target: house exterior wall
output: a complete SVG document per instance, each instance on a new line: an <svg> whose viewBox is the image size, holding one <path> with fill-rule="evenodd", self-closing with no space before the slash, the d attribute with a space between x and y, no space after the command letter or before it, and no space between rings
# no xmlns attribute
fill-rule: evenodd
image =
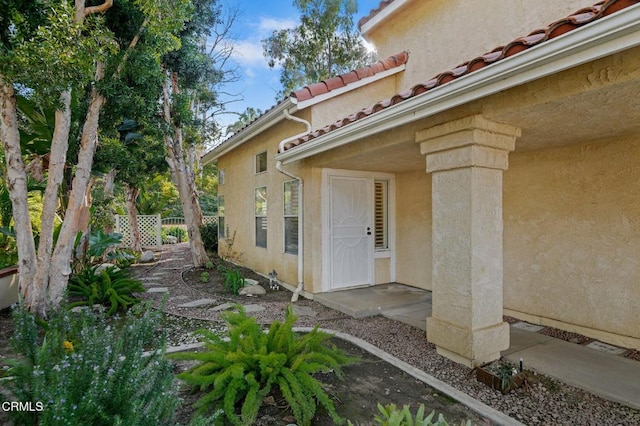
<svg viewBox="0 0 640 426"><path fill-rule="evenodd" d="M265 275L274 269L278 272L278 279L293 286L297 284L297 266L298 256L284 253L283 183L292 179L277 171L274 158L281 140L304 130L303 126L286 121L273 127L256 138L243 144L218 159L218 168L225 171L225 183L219 186L219 194L225 197L225 224L231 235L236 231L236 235L232 250L236 254L231 260ZM267 186L267 249L255 245L255 218L254 189L263 186ZM255 155L267 150L267 171L259 174L255 174ZM219 254L224 255L228 252L225 242L221 240L219 246ZM295 174L301 171L298 166L290 166L286 169Z"/></svg>
<svg viewBox="0 0 640 426"><path fill-rule="evenodd" d="M397 246L396 281L400 283L429 290L432 290L431 233L431 176L422 170L412 172L396 174L397 195L396 200L396 242Z"/></svg>
<svg viewBox="0 0 640 426"><path fill-rule="evenodd" d="M405 49L412 53L407 68L399 85L404 89L426 81L441 72L454 68L464 60L473 58L527 34L534 29L543 27L582 8L593 5L593 0L409 0L404 7L365 35L368 40L374 44L380 57L387 57Z"/></svg>
<svg viewBox="0 0 640 426"><path fill-rule="evenodd" d="M372 100L377 100L392 96L401 90L398 84L402 74L402 73L392 75L359 88L329 99L313 106L311 114L311 120L314 130L333 123L337 120L351 114L372 104ZM403 50L394 53L398 53Z"/></svg>
<svg viewBox="0 0 640 426"><path fill-rule="evenodd" d="M640 307L640 287L639 283L640 257L640 170L637 160L640 156L640 139L637 135L624 139L585 143L544 150L510 154L510 166L504 176L504 305L506 313L527 320L585 334L611 343L629 347L640 347L640 330L638 326Z"/></svg>

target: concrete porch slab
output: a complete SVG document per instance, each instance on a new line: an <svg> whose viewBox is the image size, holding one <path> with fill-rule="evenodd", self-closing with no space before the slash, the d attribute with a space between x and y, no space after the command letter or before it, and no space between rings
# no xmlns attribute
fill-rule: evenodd
<svg viewBox="0 0 640 426"><path fill-rule="evenodd" d="M314 295L314 300L326 306L356 318L360 318L379 314L384 310L402 307L408 307L415 304L431 304L431 292L424 290L400 284L386 284L374 286L323 293Z"/></svg>
<svg viewBox="0 0 640 426"><path fill-rule="evenodd" d="M637 361L587 348L583 346L552 338L548 340L522 350L513 352L504 357L512 363L516 363L523 357L525 368L530 368L561 380L565 383L584 389L589 392L640 410L640 369ZM511 328L512 336L515 329Z"/></svg>

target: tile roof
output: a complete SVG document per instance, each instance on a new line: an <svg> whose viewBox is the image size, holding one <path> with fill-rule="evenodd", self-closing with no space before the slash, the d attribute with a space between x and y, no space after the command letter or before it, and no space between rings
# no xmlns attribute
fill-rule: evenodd
<svg viewBox="0 0 640 426"><path fill-rule="evenodd" d="M382 0L377 8L374 9L370 11L369 15L363 17L359 20L357 25L359 29L369 21L375 17L377 15L384 9L392 3L395 1L393 0Z"/></svg>
<svg viewBox="0 0 640 426"><path fill-rule="evenodd" d="M344 87L350 84L368 77L371 77L381 72L398 67L407 63L409 55L410 54L406 51L400 53L379 61L371 65L360 68L304 87L291 93L290 96L296 98L299 102L307 100L319 95L324 94L336 89Z"/></svg>
<svg viewBox="0 0 640 426"><path fill-rule="evenodd" d="M470 60L448 71L442 72L426 82L417 85L390 98L381 101L348 116L285 145L284 150L288 150L380 111L426 92L436 87L441 86L458 78L492 64L547 41L606 16L631 6L640 2L640 0L602 0L589 7L584 8L563 19L556 21L544 28L536 30L526 36L518 38L504 46L500 46L485 54ZM392 2L393 0L381 2L381 8Z"/></svg>

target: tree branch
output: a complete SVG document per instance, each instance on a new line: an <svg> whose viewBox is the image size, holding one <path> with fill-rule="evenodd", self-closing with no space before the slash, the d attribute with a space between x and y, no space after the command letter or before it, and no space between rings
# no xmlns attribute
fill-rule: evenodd
<svg viewBox="0 0 640 426"><path fill-rule="evenodd" d="M110 8L113 4L113 0L105 0L104 4L84 8L84 17L85 17L91 14L104 12Z"/></svg>

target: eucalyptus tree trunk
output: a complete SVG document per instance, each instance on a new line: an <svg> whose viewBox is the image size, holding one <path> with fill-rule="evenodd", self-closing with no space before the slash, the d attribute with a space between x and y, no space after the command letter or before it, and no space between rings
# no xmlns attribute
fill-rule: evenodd
<svg viewBox="0 0 640 426"><path fill-rule="evenodd" d="M71 272L71 261L73 253L75 237L78 231L82 218L83 209L88 203L86 196L90 181L94 155L97 147L99 119L101 109L105 102L105 98L93 85L90 101L81 135L80 149L68 205L52 258L49 276L49 296L52 302L56 305L60 303ZM95 82L102 80L104 76L104 66L103 62L97 62Z"/></svg>
<svg viewBox="0 0 640 426"><path fill-rule="evenodd" d="M113 224L115 224L115 217L113 209L111 207L111 200L113 200L114 196L115 178L117 174L117 169L112 169L103 177L103 186L104 184L103 192L105 201L107 201L109 206L109 220L105 227L105 233L109 234L109 233L113 232Z"/></svg>
<svg viewBox="0 0 640 426"><path fill-rule="evenodd" d="M189 168L186 163L183 147L183 136L181 127L172 123L170 112L169 82L166 78L163 87L163 103L165 120L173 129L173 138L168 133L165 137L165 146L167 150L167 159L171 172L172 179L178 190L189 237L189 241L193 262L196 267L204 266L209 261L200 232L199 228L202 223L202 215L194 185L190 185ZM173 94L179 93L177 74L172 73L171 78Z"/></svg>
<svg viewBox="0 0 640 426"><path fill-rule="evenodd" d="M7 185L13 209L13 217L18 253L19 282L20 292L28 304L41 297L37 289L31 286L36 274L36 254L34 240L32 236L27 193L27 177L20 145L20 138L17 117L16 96L13 86L0 75L0 139L3 145L7 170Z"/></svg>
<svg viewBox="0 0 640 426"><path fill-rule="evenodd" d="M55 111L55 125L52 139L47 177L47 183L44 196L41 218L41 230L37 256L37 268L35 279L32 284L33 292L39 295L31 301L27 300L27 307L32 310L37 311L39 315L44 315L45 304L45 294L48 286L53 244L54 223L58 199L58 192L63 179L68 148L71 114L70 108L71 98L71 91L67 90L60 95L62 107Z"/></svg>
<svg viewBox="0 0 640 426"><path fill-rule="evenodd" d="M138 212L135 203L137 197L139 193L139 189L128 185L126 187L126 206L129 222L131 242L130 247L137 252L142 252L141 236L137 219Z"/></svg>

